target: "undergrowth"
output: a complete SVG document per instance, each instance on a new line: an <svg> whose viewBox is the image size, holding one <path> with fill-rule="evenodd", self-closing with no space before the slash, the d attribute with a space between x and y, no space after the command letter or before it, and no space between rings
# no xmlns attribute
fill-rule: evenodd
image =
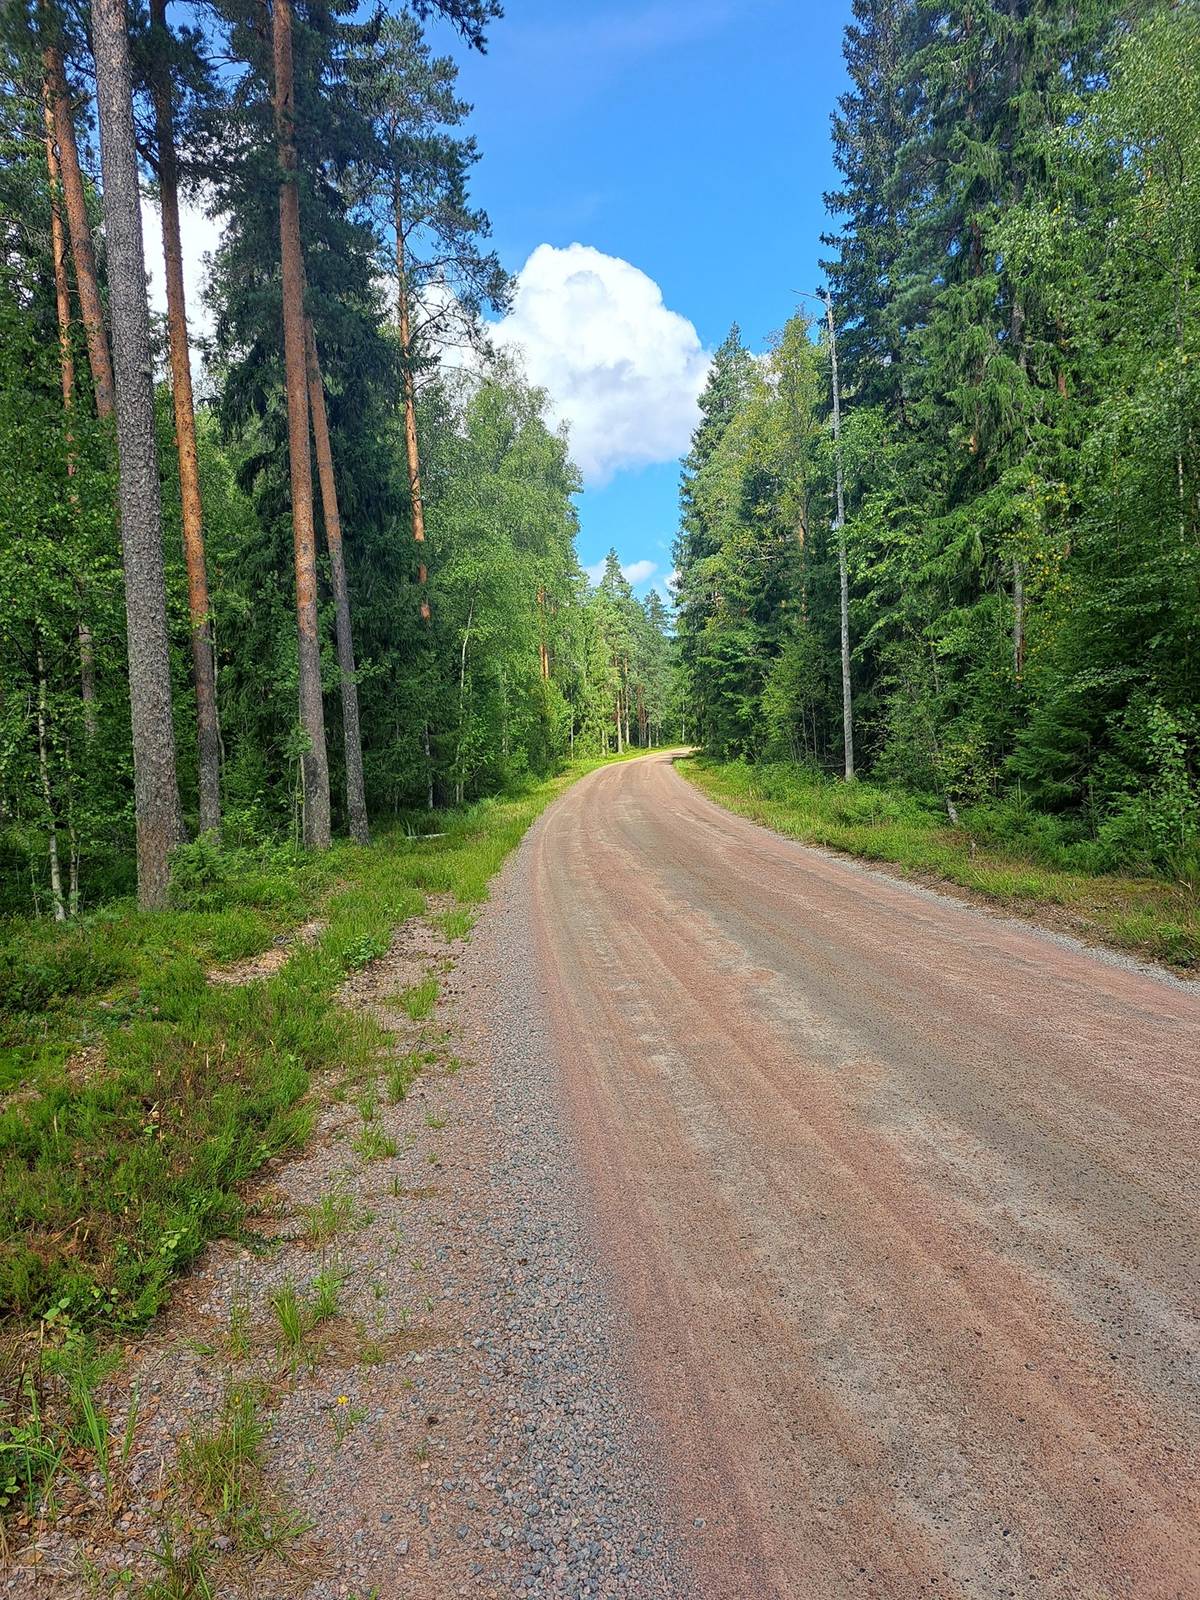
<svg viewBox="0 0 1200 1600"><path fill-rule="evenodd" d="M1107 870L1094 841L1077 836L1066 824L1013 803L961 808L954 827L936 799L869 782L841 783L795 766L722 763L697 756L680 762L679 770L708 795L734 811L789 836L956 885L1010 909L1064 919L1079 931L1185 970L1200 968L1200 881L1186 871L1178 877L1138 877Z"/></svg>
<svg viewBox="0 0 1200 1600"><path fill-rule="evenodd" d="M174 1278L212 1237L237 1231L245 1211L239 1187L271 1157L302 1147L313 1123L312 1079L336 1067L343 1080L372 1076L385 1056L386 1036L372 1017L338 1005L335 994L347 974L386 952L394 926L423 911L427 894L454 897L446 932L463 937L495 871L543 806L588 767L580 763L560 777L429 820L426 838L397 826L365 848L341 842L319 859L276 846L222 852L206 840L186 847L176 859L170 910L144 915L130 901L113 904L65 926L27 921L0 924L0 1511L44 1509L68 1438L73 1448L91 1432L98 1465L112 1446L89 1404L99 1380L62 1384L52 1369L60 1351L91 1354L148 1322L166 1301ZM295 942L288 960L263 979L238 985L208 982L211 967L259 953L319 911L327 924L314 943ZM353 1223L352 1207L335 1200L306 1220L306 1233L319 1244ZM401 1099L421 1061L407 1058L388 1067L388 1098ZM415 1014L432 1006L437 983L413 998ZM386 1154L374 1143L364 1157Z"/></svg>

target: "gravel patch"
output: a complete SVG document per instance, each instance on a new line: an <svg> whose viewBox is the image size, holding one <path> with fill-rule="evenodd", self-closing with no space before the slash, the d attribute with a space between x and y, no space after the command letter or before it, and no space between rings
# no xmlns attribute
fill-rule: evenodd
<svg viewBox="0 0 1200 1600"><path fill-rule="evenodd" d="M197 1536L208 1540L212 1592L258 1600L439 1600L452 1596L679 1596L659 1495L658 1444L638 1415L624 1361L625 1332L592 1238L567 1113L540 1006L527 920L527 845L511 859L468 944L449 945L431 919L414 919L397 930L389 954L346 981L342 1001L372 1012L394 1037L395 1056L419 1052L425 1064L400 1103L387 1100L387 1060L376 1084L324 1084L313 1137L303 1155L267 1169L254 1190L249 1242L212 1245L100 1397L119 1440L134 1393L138 1412L128 1462L115 1468L109 1493L94 1472L65 1484L55 1517L9 1558L0 1593L36 1600L130 1593L160 1575L165 1529L179 1550ZM233 1384L255 1385L265 1430L259 1504L268 1528L294 1530L274 1548L248 1553L194 1508L176 1467L181 1441L211 1428ZM339 1280L336 1311L310 1330L299 1353L283 1350L273 1300L290 1286L310 1305L320 1273ZM431 973L443 986L433 1017L414 1023L396 1004L398 994ZM336 1226L321 1236L333 1197Z"/></svg>

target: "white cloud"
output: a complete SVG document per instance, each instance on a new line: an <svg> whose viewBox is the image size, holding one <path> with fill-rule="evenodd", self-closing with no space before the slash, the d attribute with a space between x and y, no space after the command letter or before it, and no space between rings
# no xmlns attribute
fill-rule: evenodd
<svg viewBox="0 0 1200 1600"><path fill-rule="evenodd" d="M642 559L622 566L622 573L629 583L635 587L645 582L654 575L657 570L656 563L647 559Z"/></svg>
<svg viewBox="0 0 1200 1600"><path fill-rule="evenodd" d="M181 200L180 217L185 296L190 341L193 348L193 376L198 380L200 376L196 345L213 332L213 318L203 298L208 275L207 255L216 249L222 237L221 221L211 219L198 207ZM161 215L158 205L143 195L141 205L146 268L149 282L149 299L152 310L162 315L166 313L166 300Z"/></svg>
<svg viewBox="0 0 1200 1600"><path fill-rule="evenodd" d="M522 347L529 379L547 390L553 419L569 424L572 456L589 484L603 485L616 470L671 460L685 451L697 419L697 401L710 361L691 322L665 306L659 285L629 262L577 243L561 249L544 243L534 250L521 272L513 311L492 329L497 345Z"/></svg>
<svg viewBox="0 0 1200 1600"><path fill-rule="evenodd" d="M621 573L632 586L637 587L647 582L658 570L656 562L644 558L629 562L622 562ZM583 568L592 584L598 584L603 577L606 561L602 559Z"/></svg>

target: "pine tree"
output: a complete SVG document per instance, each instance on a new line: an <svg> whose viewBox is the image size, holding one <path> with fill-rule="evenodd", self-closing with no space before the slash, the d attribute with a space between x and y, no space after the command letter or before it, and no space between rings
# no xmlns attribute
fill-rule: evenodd
<svg viewBox="0 0 1200 1600"><path fill-rule="evenodd" d="M96 0L92 17L97 76L107 254L112 321L122 543L124 563L136 813L139 904L148 909L166 904L170 851L180 839L181 820L172 711L157 451L155 441L151 351L137 162L132 111L132 80L123 0Z"/></svg>
<svg viewBox="0 0 1200 1600"><path fill-rule="evenodd" d="M322 378L311 319L305 321L308 390L335 607L335 630L341 689L348 813L351 836L356 843L365 844L369 841L357 683L350 604L331 443Z"/></svg>
<svg viewBox="0 0 1200 1600"><path fill-rule="evenodd" d="M156 123L156 166L161 210L172 394L180 487L182 532L187 573L193 676L197 718L199 831L218 831L221 823L220 784L220 748L210 610L183 269L172 69L173 55L166 20L166 0L151 0L152 48L152 84Z"/></svg>
<svg viewBox="0 0 1200 1600"><path fill-rule="evenodd" d="M113 366L108 343L84 185L79 162L75 125L66 73L59 17L45 0L40 15L44 41L45 94L50 106L55 135L58 176L61 183L94 389L97 414L102 417L113 416L115 401Z"/></svg>
<svg viewBox="0 0 1200 1600"><path fill-rule="evenodd" d="M322 696L317 599L316 541L313 513L305 326L305 275L300 225L298 164L294 128L294 86L291 0L272 0L274 95L279 171L279 218L287 408L297 614L300 721L306 743L300 757L303 780L304 839L309 848L324 849L330 844L330 791Z"/></svg>
<svg viewBox="0 0 1200 1600"><path fill-rule="evenodd" d="M413 542L417 546L421 617L428 620L425 500L422 485L417 410L418 381L442 342L481 344L479 317L484 308L505 309L510 287L496 255L480 247L490 230L487 215L469 205L466 179L478 155L474 141L454 133L471 109L453 92L457 71L449 57L434 58L413 17L388 16L371 42L361 72L371 101L380 157L375 200L393 240L390 266L395 278L402 375L402 401Z"/></svg>

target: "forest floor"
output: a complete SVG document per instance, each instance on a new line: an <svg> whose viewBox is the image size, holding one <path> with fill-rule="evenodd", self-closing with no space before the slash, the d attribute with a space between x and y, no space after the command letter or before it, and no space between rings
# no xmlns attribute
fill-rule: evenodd
<svg viewBox="0 0 1200 1600"><path fill-rule="evenodd" d="M1069 870L1044 859L1034 839L1004 838L986 828L986 817L974 828L969 810L956 827L913 796L866 782L849 786L809 777L795 767L758 767L698 758L681 763L680 771L709 796L731 810L801 842L843 852L914 881L981 905L993 906L1088 943L1126 950L1184 973L1200 971L1200 885L1160 876Z"/></svg>

